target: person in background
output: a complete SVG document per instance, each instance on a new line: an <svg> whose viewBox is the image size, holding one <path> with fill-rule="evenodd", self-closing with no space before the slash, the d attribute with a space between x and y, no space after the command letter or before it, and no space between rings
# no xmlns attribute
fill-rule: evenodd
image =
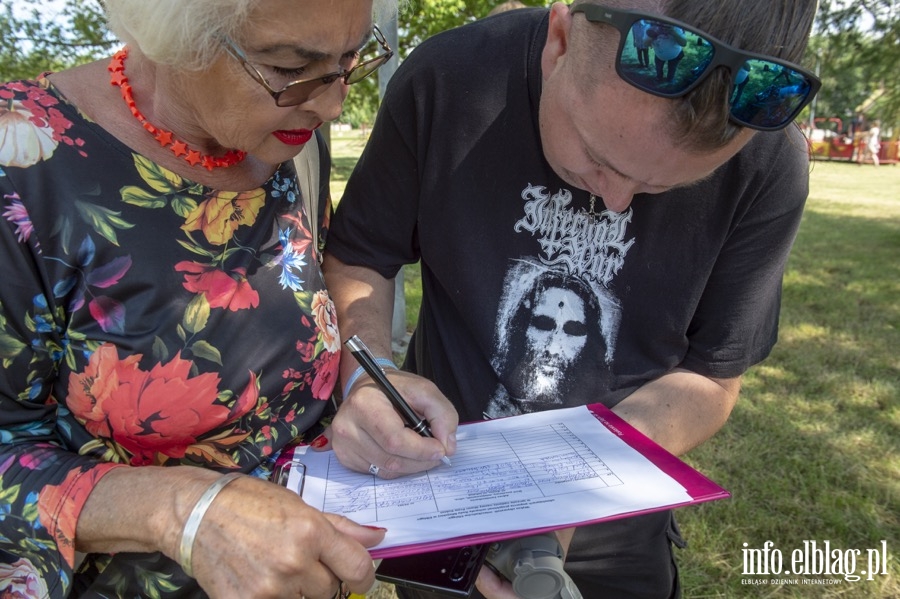
<svg viewBox="0 0 900 599"><path fill-rule="evenodd" d="M876 119L868 129L863 161L867 159L871 160L875 166L879 166L879 153L881 148L880 133L880 121Z"/></svg>
<svg viewBox="0 0 900 599"><path fill-rule="evenodd" d="M456 450L456 422L602 402L669 451L681 455L713 436L726 421L738 397L742 373L768 355L776 340L782 275L808 191L808 144L792 121L818 90L818 79L794 63L801 60L815 14L816 2L673 0L664 4L645 1L555 3L548 9L520 9L440 34L417 47L392 78L371 136L332 221L323 267L345 337L358 334L379 358L389 359L393 278L403 264L421 263L422 305L403 371L388 370L388 376L417 411L430 422L435 438L425 440L406 428L378 388L365 375L353 381L353 359L341 361L344 401L327 435L343 463L362 472L377 465L380 476L394 477L431 468ZM670 598L680 593L672 545L684 545L671 512L660 512L559 532L567 570L585 598ZM692 69L683 69L672 83L656 82L622 63L632 25L638 20L682 29L691 36ZM770 111L756 106L751 92L730 103L739 66L750 60L748 92L770 84L764 66L786 66L796 79L809 82L805 96ZM482 568L477 597L513 598L510 584ZM402 598L427 596L407 589L397 589Z"/></svg>
<svg viewBox="0 0 900 599"><path fill-rule="evenodd" d="M641 20L637 20L632 26L632 38L633 46L637 55L639 65L643 67L651 67L649 52L650 42L647 34L648 24Z"/></svg>
<svg viewBox="0 0 900 599"><path fill-rule="evenodd" d="M345 582L346 589L364 593L375 581L367 548L380 542L384 533L308 507L296 494L266 480L289 444L315 441L337 377L340 347L334 307L322 278L316 238L323 240L330 216L329 159L317 127L339 115L350 84L372 73L393 54L374 25L373 13L391 15L394 0L314 2L295 0L106 0L109 27L126 44L113 58L0 86L0 193L3 205L0 310L0 595L22 597L282 597L331 598ZM320 180L304 198L292 160L309 144L322 158L306 157L301 175Z"/></svg>
<svg viewBox="0 0 900 599"><path fill-rule="evenodd" d="M734 82L734 91L730 100L732 104L739 102L743 93L744 88L749 80L749 75L752 68L749 62L745 62L738 70Z"/></svg>
<svg viewBox="0 0 900 599"><path fill-rule="evenodd" d="M650 44L654 51L654 58L657 81L663 81L672 82L676 74L678 65L684 56L684 47L687 41L682 28L669 24L660 24L646 28L646 37L650 40Z"/></svg>

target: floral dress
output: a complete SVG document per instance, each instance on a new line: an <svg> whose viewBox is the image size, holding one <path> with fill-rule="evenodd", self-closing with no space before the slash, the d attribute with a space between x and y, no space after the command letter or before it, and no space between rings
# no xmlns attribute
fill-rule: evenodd
<svg viewBox="0 0 900 599"><path fill-rule="evenodd" d="M0 597L179 597L204 595L175 563L161 554L88 555L75 572L74 534L79 513L95 483L112 468L185 465L265 476L279 452L289 443L309 438L326 412L337 375L340 345L334 308L325 288L292 164L286 163L259 189L239 192L213 189L189 181L130 150L71 106L45 79L0 85L0 360ZM324 176L319 240L332 213Z"/></svg>

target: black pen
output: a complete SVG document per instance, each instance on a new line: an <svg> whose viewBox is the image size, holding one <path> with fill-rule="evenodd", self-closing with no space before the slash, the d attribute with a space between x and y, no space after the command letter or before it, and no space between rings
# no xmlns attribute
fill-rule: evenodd
<svg viewBox="0 0 900 599"><path fill-rule="evenodd" d="M368 348L358 336L354 335L349 339L345 343L355 358L388 398L407 426L422 437L433 437L427 421L419 417L390 382L382 369L378 364ZM449 458L445 455L440 460L445 464L451 466Z"/></svg>

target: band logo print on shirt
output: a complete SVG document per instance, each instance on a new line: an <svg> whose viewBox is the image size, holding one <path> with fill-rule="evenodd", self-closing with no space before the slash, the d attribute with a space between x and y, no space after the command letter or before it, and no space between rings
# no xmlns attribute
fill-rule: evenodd
<svg viewBox="0 0 900 599"><path fill-rule="evenodd" d="M530 185L522 191L522 198L526 200L524 217L515 224L515 232L526 231L539 236L538 241L542 250L541 261L550 266L563 265L569 274L588 280L593 280L607 286L623 265L625 257L635 239L624 241L626 229L632 218L631 208L621 214L606 210L598 216L589 216L584 210L578 211L568 208L572 201L572 192L564 188L551 196L544 187Z"/></svg>

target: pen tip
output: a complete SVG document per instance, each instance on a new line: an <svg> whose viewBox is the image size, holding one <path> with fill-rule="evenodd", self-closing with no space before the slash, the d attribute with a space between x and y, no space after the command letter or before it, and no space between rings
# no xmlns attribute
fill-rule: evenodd
<svg viewBox="0 0 900 599"><path fill-rule="evenodd" d="M441 462L448 466L452 466L452 464L450 460L447 456L443 456L441 459Z"/></svg>

